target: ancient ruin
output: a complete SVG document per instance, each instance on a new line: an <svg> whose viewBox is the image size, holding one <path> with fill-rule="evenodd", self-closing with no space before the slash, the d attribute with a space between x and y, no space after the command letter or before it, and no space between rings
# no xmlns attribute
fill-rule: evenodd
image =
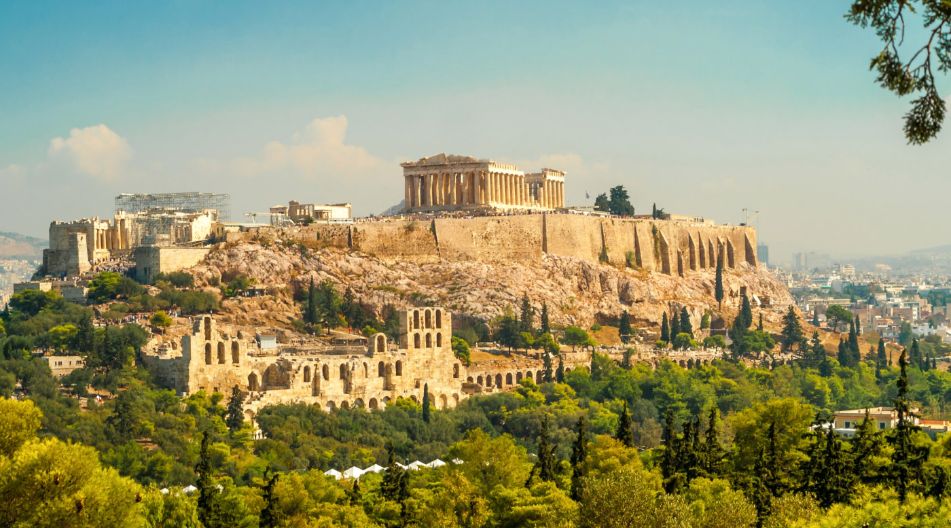
<svg viewBox="0 0 951 528"><path fill-rule="evenodd" d="M559 170L544 168L536 173L525 173L514 165L466 156L439 154L412 162L402 163L405 182L405 210L409 212L430 211L447 211L469 209L532 210L549 210L564 208L564 187L565 173Z"/></svg>
<svg viewBox="0 0 951 528"><path fill-rule="evenodd" d="M154 340L143 353L144 364L160 382L182 394L190 394L198 391L228 392L235 386L248 393L244 411L251 419L261 407L272 404L302 402L317 404L326 409L359 407L379 410L399 397L421 402L426 385L434 408L452 408L469 395L512 388L524 378L539 379L542 360L524 358L519 361L467 366L454 356L450 343L452 331L451 314L441 307L420 307L400 311L400 339L393 344L384 333L328 344L274 343L232 328L222 328L212 316L204 316L194 319L191 332L177 341Z"/></svg>

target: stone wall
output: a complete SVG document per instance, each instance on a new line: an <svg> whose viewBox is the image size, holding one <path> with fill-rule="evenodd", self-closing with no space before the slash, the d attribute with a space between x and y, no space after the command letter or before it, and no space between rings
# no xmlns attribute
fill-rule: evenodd
<svg viewBox="0 0 951 528"><path fill-rule="evenodd" d="M205 247L188 248L182 247L139 246L133 252L136 279L143 282L152 282L157 274L177 271L191 267L201 262L212 249Z"/></svg>
<svg viewBox="0 0 951 528"><path fill-rule="evenodd" d="M592 263L598 262L677 275L715 267L717 255L722 251L725 267L734 268L743 262L756 266L756 234L754 228L742 226L721 226L697 222L611 218L566 214L525 214L466 218L438 218L431 220L401 220L391 219L358 223L344 228L340 226L310 226L299 234L313 240L324 240L343 247L346 228L346 246L380 258L418 262L475 260L485 262L536 262L545 254L577 258Z"/></svg>

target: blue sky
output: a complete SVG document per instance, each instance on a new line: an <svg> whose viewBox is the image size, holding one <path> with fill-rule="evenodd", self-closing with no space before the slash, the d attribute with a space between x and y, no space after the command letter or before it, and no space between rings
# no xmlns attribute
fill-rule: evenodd
<svg viewBox="0 0 951 528"><path fill-rule="evenodd" d="M0 229L43 236L50 220L108 213L115 193L187 190L231 192L234 212L259 211L290 199L323 202L348 200L359 213L379 212L403 197L399 162L444 151L533 165L560 165L568 170L567 199L579 204L612 185L624 184L642 212L654 202L668 210L737 222L744 207L760 210L761 237L779 257L803 249L844 255L893 252L946 243L949 141L945 136L922 148L905 145L900 122L907 105L874 85L866 63L879 47L874 37L842 20L848 2L724 2L228 2L101 3L11 2L0 4L0 177Z"/></svg>

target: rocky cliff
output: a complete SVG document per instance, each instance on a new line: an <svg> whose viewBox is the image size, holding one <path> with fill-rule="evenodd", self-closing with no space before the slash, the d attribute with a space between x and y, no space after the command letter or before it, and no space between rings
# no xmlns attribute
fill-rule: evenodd
<svg viewBox="0 0 951 528"><path fill-rule="evenodd" d="M663 311L686 306L697 322L706 309L715 309L714 291L715 269L707 268L688 271L684 276L591 261L583 258L542 253L535 258L503 262L446 256L437 260L425 260L384 258L357 250L334 247L313 249L288 241L264 240L224 244L211 252L204 262L191 270L199 283L210 284L227 272L244 274L271 288L274 295L263 298L232 301L226 304L227 316L236 323L283 326L301 315L291 299L291 287L304 288L312 277L315 281L330 280L341 290L351 288L359 300L375 306L391 305L399 307L429 303L444 306L455 312L485 319L500 315L508 308L517 308L523 294L527 294L537 308L546 302L554 323L589 325L600 319L614 317L626 310L645 325L659 322ZM735 313L741 287L745 286L753 299L772 305L772 310L765 310L767 321L778 321L780 311L792 301L788 291L765 269L738 261L735 267L726 269L724 275L726 297L722 309L727 315Z"/></svg>

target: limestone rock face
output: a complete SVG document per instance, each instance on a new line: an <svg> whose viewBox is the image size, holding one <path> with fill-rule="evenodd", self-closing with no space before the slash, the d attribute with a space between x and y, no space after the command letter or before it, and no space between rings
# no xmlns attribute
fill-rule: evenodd
<svg viewBox="0 0 951 528"><path fill-rule="evenodd" d="M224 311L235 323L285 327L300 316L300 308L292 299L293 290L306 288L312 277L316 283L331 280L341 292L349 287L359 301L378 307L389 305L400 308L426 303L441 305L456 313L487 319L501 315L508 308L517 309L523 294L527 294L536 309L547 303L552 321L557 324L591 325L601 317L614 317L627 309L637 321L659 323L663 312L686 306L697 326L704 310L718 308L714 295L715 270L710 269L690 270L684 277L590 262L577 258L543 254L538 261L501 263L470 260L423 262L384 260L361 252L331 247L315 250L292 244L243 242L219 246L207 256L204 262L190 270L199 285L215 284L225 273L240 273L253 278L256 284L268 287L272 296L226 301ZM741 286L745 286L754 302L768 300L772 308L765 311L767 321L775 321L792 301L789 291L763 268L741 263L735 269L724 269L725 296L722 312L731 317L737 311Z"/></svg>

